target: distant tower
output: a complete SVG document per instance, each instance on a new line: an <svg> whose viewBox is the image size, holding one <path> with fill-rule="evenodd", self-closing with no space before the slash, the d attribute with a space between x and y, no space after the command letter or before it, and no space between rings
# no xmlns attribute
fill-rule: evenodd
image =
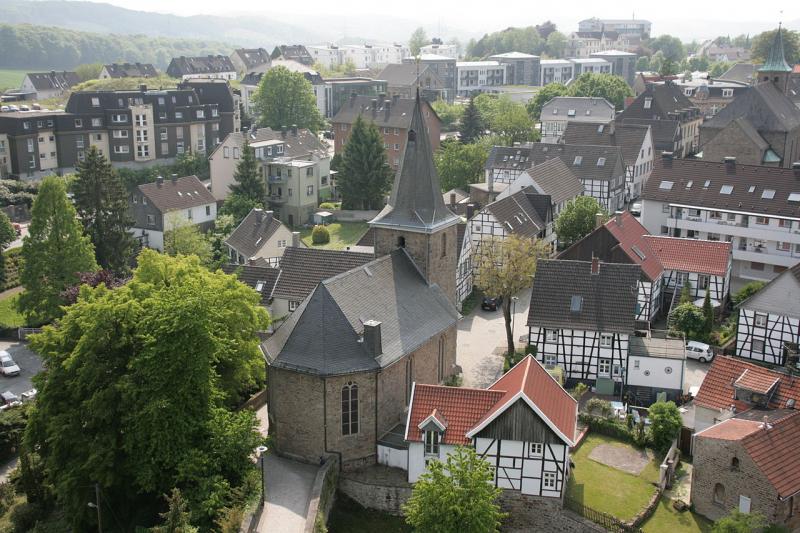
<svg viewBox="0 0 800 533"><path fill-rule="evenodd" d="M782 29L780 23L771 46L765 63L758 71L758 77L759 83L769 82L773 83L780 92L788 95L790 77L792 72L792 67L786 62L782 37Z"/></svg>
<svg viewBox="0 0 800 533"><path fill-rule="evenodd" d="M461 219L445 206L438 175L434 165L427 127L422 115L421 102L418 89L403 157L388 204L369 224L374 230L375 256L382 256L399 247L405 248L428 282L438 284L455 306L456 304L456 272L458 260L456 223Z"/></svg>

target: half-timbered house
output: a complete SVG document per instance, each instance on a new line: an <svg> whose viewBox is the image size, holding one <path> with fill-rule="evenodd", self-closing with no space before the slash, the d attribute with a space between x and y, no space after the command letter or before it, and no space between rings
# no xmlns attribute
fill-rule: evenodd
<svg viewBox="0 0 800 533"><path fill-rule="evenodd" d="M782 366L797 362L800 339L800 262L775 278L759 291L739 305L736 350L736 355L750 360Z"/></svg>
<svg viewBox="0 0 800 533"><path fill-rule="evenodd" d="M507 185L513 183L520 174L532 166L530 158L531 149L529 145L512 147L502 146L496 146L492 147L485 165L485 180L486 184L501 183Z"/></svg>
<svg viewBox="0 0 800 533"><path fill-rule="evenodd" d="M584 186L571 170L567 167L561 159L555 158L524 171L496 197L499 200L525 189L532 187L536 193L550 196L552 205L553 217L557 218L560 213L572 200L584 194Z"/></svg>
<svg viewBox="0 0 800 533"><path fill-rule="evenodd" d="M456 280L456 303L459 311L465 299L472 293L474 285L473 268L473 249L470 228L470 223L457 223L457 234L456 243L458 254L458 258Z"/></svg>

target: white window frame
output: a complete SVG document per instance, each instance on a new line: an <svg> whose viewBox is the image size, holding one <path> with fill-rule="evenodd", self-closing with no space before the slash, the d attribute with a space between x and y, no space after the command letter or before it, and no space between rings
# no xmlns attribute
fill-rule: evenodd
<svg viewBox="0 0 800 533"><path fill-rule="evenodd" d="M298 307L300 303L299 301L289 301L288 306L289 311L291 312L295 311Z"/></svg>
<svg viewBox="0 0 800 533"><path fill-rule="evenodd" d="M768 322L768 317L766 314L760 313L755 313L754 320L754 325L757 327L766 327Z"/></svg>
<svg viewBox="0 0 800 533"><path fill-rule="evenodd" d="M543 454L543 443L533 442L528 442L528 457L541 457Z"/></svg>
<svg viewBox="0 0 800 533"><path fill-rule="evenodd" d="M611 363L611 359L603 358L598 359L598 377L610 377L612 372Z"/></svg>
<svg viewBox="0 0 800 533"><path fill-rule="evenodd" d="M557 472L544 472L542 480L542 490L556 490L557 482Z"/></svg>
<svg viewBox="0 0 800 533"><path fill-rule="evenodd" d="M433 430L429 430L424 432L424 454L427 456L439 456L441 440L441 432Z"/></svg>
<svg viewBox="0 0 800 533"><path fill-rule="evenodd" d="M611 334L600 334L600 347L608 348L613 347L613 335Z"/></svg>
<svg viewBox="0 0 800 533"><path fill-rule="evenodd" d="M557 342L558 340L559 329L545 329L545 341L548 342Z"/></svg>
<svg viewBox="0 0 800 533"><path fill-rule="evenodd" d="M558 363L558 356L555 354L545 354L544 358L544 362L545 366L556 366Z"/></svg>

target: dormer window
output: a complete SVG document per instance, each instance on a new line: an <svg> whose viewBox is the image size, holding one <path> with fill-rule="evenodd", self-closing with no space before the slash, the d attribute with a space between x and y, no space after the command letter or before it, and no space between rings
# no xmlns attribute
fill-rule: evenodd
<svg viewBox="0 0 800 533"><path fill-rule="evenodd" d="M434 455L438 457L441 438L441 432L434 430L428 430L424 432L424 437L425 449L424 451L425 455Z"/></svg>

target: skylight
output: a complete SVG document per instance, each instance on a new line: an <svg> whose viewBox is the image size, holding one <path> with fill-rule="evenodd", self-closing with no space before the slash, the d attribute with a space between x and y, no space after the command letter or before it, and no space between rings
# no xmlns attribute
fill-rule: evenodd
<svg viewBox="0 0 800 533"><path fill-rule="evenodd" d="M260 293L263 290L265 283L264 281L258 281L256 284L255 290Z"/></svg>
<svg viewBox="0 0 800 533"><path fill-rule="evenodd" d="M576 110L574 109L569 109L567 115L570 117L574 117L576 114Z"/></svg>
<svg viewBox="0 0 800 533"><path fill-rule="evenodd" d="M663 190L670 190L673 188L674 182L665 180L664 180L660 182L659 188Z"/></svg>
<svg viewBox="0 0 800 533"><path fill-rule="evenodd" d="M570 311L576 313L581 311L582 305L582 296L578 295L571 295Z"/></svg>
<svg viewBox="0 0 800 533"><path fill-rule="evenodd" d="M733 190L733 186L729 185L723 185L720 190L720 194L727 195L728 195L732 194Z"/></svg>
<svg viewBox="0 0 800 533"><path fill-rule="evenodd" d="M604 124L599 124L598 127L597 132L599 133L603 133L605 126Z"/></svg>
<svg viewBox="0 0 800 533"><path fill-rule="evenodd" d="M773 199L776 191L771 189L764 189L761 196L762 199Z"/></svg>
<svg viewBox="0 0 800 533"><path fill-rule="evenodd" d="M579 155L575 157L573 164L575 166L580 166L582 162L582 156Z"/></svg>
<svg viewBox="0 0 800 533"><path fill-rule="evenodd" d="M710 180L706 180L704 183L703 188L708 189L710 185Z"/></svg>
<svg viewBox="0 0 800 533"><path fill-rule="evenodd" d="M686 189L691 189L694 181L690 180L686 183Z"/></svg>
<svg viewBox="0 0 800 533"><path fill-rule="evenodd" d="M646 256L645 255L643 251L635 245L631 247L633 251L641 260L644 260Z"/></svg>
<svg viewBox="0 0 800 533"><path fill-rule="evenodd" d="M601 157L597 159L597 165L598 167L602 167L605 165L606 159L607 158Z"/></svg>
<svg viewBox="0 0 800 533"><path fill-rule="evenodd" d="M789 194L788 201L793 202L800 202L800 192L793 192Z"/></svg>
<svg viewBox="0 0 800 533"><path fill-rule="evenodd" d="M753 193L755 190L755 185L751 185L748 190L748 193Z"/></svg>

